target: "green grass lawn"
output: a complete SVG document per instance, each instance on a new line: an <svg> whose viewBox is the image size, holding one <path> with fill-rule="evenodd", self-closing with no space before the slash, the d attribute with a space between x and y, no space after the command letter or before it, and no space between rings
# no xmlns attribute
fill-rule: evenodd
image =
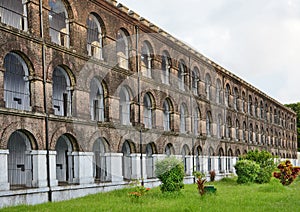
<svg viewBox="0 0 300 212"><path fill-rule="evenodd" d="M300 182L299 177L292 185L285 187L280 184L278 180L272 179L271 183L261 185L255 184L241 185L237 184L235 179L226 178L220 181L206 184L213 184L217 189L216 194L208 194L201 197L198 193L196 185L185 185L185 188L179 193L166 193L162 194L158 188L151 189L146 195L137 199L132 199L127 193L133 190L131 188L127 189L119 190L107 193L102 193L68 201L53 203L49 203L33 206L22 206L3 209L3 211L81 211L169 211L231 211L273 211L300 211Z"/></svg>

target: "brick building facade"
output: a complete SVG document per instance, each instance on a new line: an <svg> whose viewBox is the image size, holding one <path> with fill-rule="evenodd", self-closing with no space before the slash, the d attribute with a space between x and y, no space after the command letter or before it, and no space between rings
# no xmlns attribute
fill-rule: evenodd
<svg viewBox="0 0 300 212"><path fill-rule="evenodd" d="M235 172L233 166L238 156L252 149L266 150L281 158L288 158L296 162L297 149L296 114L292 111L246 82L204 56L166 32L114 0L88 0L82 6L82 1L66 0L5 0L0 3L0 43L0 165L1 169L0 182L0 207L24 203L34 204L50 200L56 201L120 187L131 179L142 179L150 185L158 185L154 172L154 162L171 154L182 159L185 165L186 181L191 181L192 170L198 170L206 173L214 169L219 177Z"/></svg>

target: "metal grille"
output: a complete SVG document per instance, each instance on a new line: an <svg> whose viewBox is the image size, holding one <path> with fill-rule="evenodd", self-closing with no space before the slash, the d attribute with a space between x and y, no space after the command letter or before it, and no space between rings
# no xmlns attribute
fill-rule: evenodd
<svg viewBox="0 0 300 212"><path fill-rule="evenodd" d="M25 63L23 59L18 55L14 53L10 53L5 56L4 62L5 71L4 76L4 94L5 104L7 108L12 108L22 110L30 110L30 96L28 74L28 68Z"/></svg>
<svg viewBox="0 0 300 212"><path fill-rule="evenodd" d="M32 157L30 153L31 147L30 142L26 135L21 132L17 131L10 136L8 143L9 154L8 159L8 180L12 188L19 189L17 188L27 187L31 187L32 185Z"/></svg>
<svg viewBox="0 0 300 212"><path fill-rule="evenodd" d="M16 28L22 30L27 30L27 12L25 3L23 6L22 0L14 0L16 1L8 0L3 0L1 1L0 2L0 18L1 22L5 24Z"/></svg>

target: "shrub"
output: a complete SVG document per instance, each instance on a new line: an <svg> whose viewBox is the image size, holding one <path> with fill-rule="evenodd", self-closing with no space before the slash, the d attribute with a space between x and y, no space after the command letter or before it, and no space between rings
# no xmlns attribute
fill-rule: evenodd
<svg viewBox="0 0 300 212"><path fill-rule="evenodd" d="M184 167L182 161L177 159L174 157L168 157L164 159L157 161L155 165L156 166L156 170L155 172L157 177L161 180L162 184L160 186L161 191L164 192L171 192L178 191L184 187L183 180L185 175L184 171Z"/></svg>
<svg viewBox="0 0 300 212"><path fill-rule="evenodd" d="M241 183L245 183L254 182L257 177L260 170L260 169L259 165L255 162L250 160L239 160L236 164L235 166L236 172L238 176L237 182L241 184Z"/></svg>
<svg viewBox="0 0 300 212"><path fill-rule="evenodd" d="M272 175L272 173L274 170L276 166L274 162L274 157L269 152L265 151L264 150L260 152L257 150L253 151L249 151L247 154L240 157L240 160L250 160L256 162L260 167L260 169L257 176L255 180L256 183L269 183L271 179Z"/></svg>
<svg viewBox="0 0 300 212"><path fill-rule="evenodd" d="M210 179L211 182L214 182L215 180L215 178L216 174L214 170L210 170L212 171L209 171Z"/></svg>
<svg viewBox="0 0 300 212"><path fill-rule="evenodd" d="M293 166L289 160L287 160L280 163L277 168L278 168L280 172L274 172L273 175L276 178L280 179L280 181L282 184L283 185L289 185L296 179L300 172L300 167L293 167Z"/></svg>

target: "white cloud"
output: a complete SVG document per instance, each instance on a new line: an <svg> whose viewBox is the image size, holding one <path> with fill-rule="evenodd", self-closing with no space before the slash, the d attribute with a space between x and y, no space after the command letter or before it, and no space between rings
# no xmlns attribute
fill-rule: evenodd
<svg viewBox="0 0 300 212"><path fill-rule="evenodd" d="M300 101L300 96L297 96L297 92L300 88L298 81L299 77L300 57L300 0L291 0L287 1L283 0L254 0L250 1L238 0L215 0L210 2L202 0L188 0L184 1L172 0L154 0L150 1L142 0L122 0L123 3L138 13L178 38L188 43L203 54L227 69L255 86L272 97L283 103Z"/></svg>

